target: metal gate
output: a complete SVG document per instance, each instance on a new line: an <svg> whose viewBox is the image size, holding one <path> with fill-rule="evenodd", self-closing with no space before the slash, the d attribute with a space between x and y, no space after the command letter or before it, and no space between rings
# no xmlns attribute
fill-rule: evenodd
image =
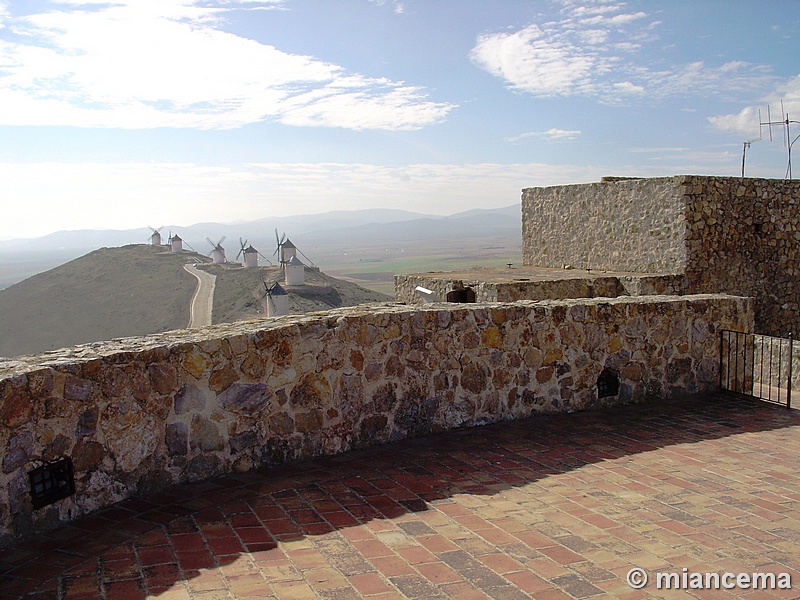
<svg viewBox="0 0 800 600"><path fill-rule="evenodd" d="M800 373L800 369L793 369L793 362L800 359L800 355L794 357L794 348L792 336L782 338L765 335L726 330L722 330L720 344L720 361L719 365L720 389L727 390L751 396L791 408L792 404L793 373Z"/></svg>

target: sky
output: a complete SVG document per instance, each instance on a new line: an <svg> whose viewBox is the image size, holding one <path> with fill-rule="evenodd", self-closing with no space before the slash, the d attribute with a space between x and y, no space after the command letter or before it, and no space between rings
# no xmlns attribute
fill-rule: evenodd
<svg viewBox="0 0 800 600"><path fill-rule="evenodd" d="M225 222L363 208L396 208L430 214L451 214L470 209L508 206L519 202L522 188L598 181L602 176L740 175L744 150L747 177L787 177L786 127L759 125L789 119L790 142L800 133L800 87L800 0L583 1L557 0L0 0L0 239L37 237L57 230L181 226L210 221ZM800 159L792 174L800 178Z"/></svg>

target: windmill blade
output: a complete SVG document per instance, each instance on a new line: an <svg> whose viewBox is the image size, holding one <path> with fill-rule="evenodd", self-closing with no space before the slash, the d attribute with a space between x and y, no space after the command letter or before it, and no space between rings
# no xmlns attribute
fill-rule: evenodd
<svg viewBox="0 0 800 600"><path fill-rule="evenodd" d="M210 237L206 237L206 241L212 246L212 248L216 249L216 244L212 241Z"/></svg>
<svg viewBox="0 0 800 600"><path fill-rule="evenodd" d="M271 288L267 285L266 281L262 279L262 282L264 286L265 290L264 294L261 296L260 300L262 300L266 297L271 295Z"/></svg>
<svg viewBox="0 0 800 600"><path fill-rule="evenodd" d="M312 265L310 266L315 266L312 260L309 258L298 248L297 247L297 251Z"/></svg>
<svg viewBox="0 0 800 600"><path fill-rule="evenodd" d="M219 246L220 245L226 240L226 236L222 236L219 241L217 245Z"/></svg>
<svg viewBox="0 0 800 600"><path fill-rule="evenodd" d="M281 241L279 237L278 231L277 227L275 230L276 244L276 249L273 254L272 256L273 256L277 255L280 250L281 246Z"/></svg>

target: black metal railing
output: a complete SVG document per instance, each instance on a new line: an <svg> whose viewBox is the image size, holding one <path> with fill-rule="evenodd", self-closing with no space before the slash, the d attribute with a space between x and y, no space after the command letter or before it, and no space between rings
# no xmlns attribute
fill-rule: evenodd
<svg viewBox="0 0 800 600"><path fill-rule="evenodd" d="M786 338L727 330L721 330L720 346L719 377L720 389L728 390L791 407L792 401L793 373L798 373L798 369L794 368L793 362L800 359L794 356L794 346L791 334Z"/></svg>

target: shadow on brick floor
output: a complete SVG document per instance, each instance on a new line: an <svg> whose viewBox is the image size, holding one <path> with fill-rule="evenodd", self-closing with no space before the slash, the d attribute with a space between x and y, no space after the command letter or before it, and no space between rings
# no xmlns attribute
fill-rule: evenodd
<svg viewBox="0 0 800 600"><path fill-rule="evenodd" d="M639 405L571 414L534 416L528 419L454 431L358 451L177 486L151 497L129 499L68 525L23 541L0 552L0 598L143 598L173 591L176 583L188 580L190 590L202 590L210 570L232 564L243 554L266 557L281 546L381 520L426 512L433 503L469 496L491 496L556 475L681 444L707 442L741 434L752 434L800 425L799 413L721 393L660 404ZM361 597L388 585L408 597L435 597L444 591L416 573L372 580L374 560L387 558L363 540L351 540L359 552L337 551L332 538L330 568L350 579L335 590L355 589L356 595L327 593L329 598ZM424 548L440 560L446 569L458 572L478 568L474 560L444 538L436 548L438 533L422 520L408 519L399 523L399 533L428 541ZM573 597L588 597L602 590L574 573L553 579ZM474 529L482 527L486 517L463 503L446 508ZM615 493L614 482L599 480L591 488L596 501ZM492 579L493 571L480 580L460 579L479 589L487 581L500 590L509 583ZM279 581L262 579L253 582L268 585L273 597L281 597ZM566 535L553 552L555 561L562 562L556 551L573 552ZM703 482L677 478L668 484L686 487L703 486ZM520 533L513 538L532 547L551 549ZM310 552L308 569L326 567L314 564ZM681 522L678 509L671 520ZM507 510L526 510L524 504ZM793 464L797 456L786 457Z"/></svg>

